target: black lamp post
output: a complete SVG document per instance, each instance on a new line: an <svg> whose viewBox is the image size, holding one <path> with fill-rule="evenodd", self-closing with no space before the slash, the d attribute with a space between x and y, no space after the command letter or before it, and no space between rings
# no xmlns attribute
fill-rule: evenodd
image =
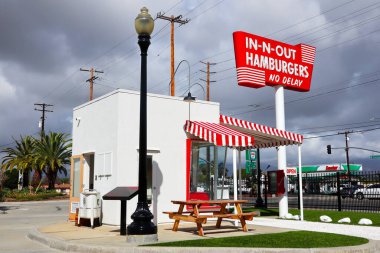
<svg viewBox="0 0 380 253"><path fill-rule="evenodd" d="M182 60L178 65L174 74L176 73L181 64L185 62L188 66L188 94L185 98L184 96L184 101L188 102L192 102L195 101L195 97L192 97L191 93L190 92L191 85L190 84L190 73L191 75L190 65L188 61L186 60Z"/></svg>
<svg viewBox="0 0 380 253"><path fill-rule="evenodd" d="M139 181L138 200L137 207L135 211L132 215L133 222L127 227L128 235L146 235L157 234L157 228L152 221L153 215L149 209L147 201L147 175L146 171L147 159L147 53L150 42L150 35L154 28L154 22L146 7L143 7L140 13L135 20L135 28L138 35L138 42L141 52L141 80L140 103L140 112L139 147L139 174L138 183Z"/></svg>
<svg viewBox="0 0 380 253"><path fill-rule="evenodd" d="M258 147L257 152L257 177L258 195L256 200L256 204L255 207L264 207L264 202L261 196L261 174L260 157L260 150Z"/></svg>
<svg viewBox="0 0 380 253"><path fill-rule="evenodd" d="M190 65L188 61L186 60L182 60L179 64L177 68L178 70L178 68L182 62L186 62L188 66L188 94L185 98L184 96L184 101L189 103L189 122L190 120L190 103L195 101L197 99L191 95L190 88L191 88L190 81L190 73L191 73L190 69Z"/></svg>

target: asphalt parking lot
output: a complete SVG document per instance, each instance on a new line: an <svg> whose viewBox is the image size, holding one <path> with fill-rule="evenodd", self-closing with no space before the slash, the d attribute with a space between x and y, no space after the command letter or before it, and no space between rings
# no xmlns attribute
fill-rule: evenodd
<svg viewBox="0 0 380 253"><path fill-rule="evenodd" d="M38 227L67 220L68 208L69 203L68 200L60 200L58 201L17 202L0 202L0 252L19 253L34 253L61 252L49 248L41 244L31 240L26 237L29 231Z"/></svg>

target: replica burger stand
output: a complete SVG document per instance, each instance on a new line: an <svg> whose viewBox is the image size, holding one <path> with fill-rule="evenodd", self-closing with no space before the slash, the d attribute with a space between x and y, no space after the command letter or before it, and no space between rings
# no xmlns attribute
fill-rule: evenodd
<svg viewBox="0 0 380 253"><path fill-rule="evenodd" d="M154 217L154 224L172 221L162 212L176 209L171 200L207 199L214 200L224 197L223 175L219 170L225 167L227 151L233 152L234 198L237 198L237 171L241 151L251 148L267 148L299 145L299 167L301 167L301 146L304 136L283 130L221 115L219 103L198 100L191 103L185 102L182 97L147 94L147 187L149 207ZM119 89L81 105L73 109L72 153L71 172L70 219L74 220L76 210L79 206L80 193L86 190L96 190L102 197L117 187L130 187L129 190L138 185L139 123L139 92ZM251 74L251 66L239 66L240 60L236 47L237 40L242 39L245 46L246 41L245 36L254 36L244 33L234 33L235 49L239 85L250 86L257 79L262 87L266 82L267 76ZM115 200L101 201L102 222L106 224L120 225L121 201ZM293 66L294 71L307 77L300 78L297 86L305 90L304 85L311 77L312 68ZM269 55L273 52L270 43L247 41L249 47L266 50ZM130 198L126 207L127 224L131 222L130 216L134 212L138 198ZM277 68L278 63L261 59L262 67ZM300 57L296 51L289 51L292 56ZM255 54L253 54L252 65L256 62ZM289 81L291 86L295 85L295 81ZM247 59L252 57L247 53ZM248 63L252 60L244 60Z"/></svg>
<svg viewBox="0 0 380 253"><path fill-rule="evenodd" d="M267 148L285 145L301 145L304 138L300 135L226 116L220 114L219 103L196 100L190 104L190 120L188 119L189 111L189 105L181 98L152 94L148 94L148 165L147 169L148 181L148 198L155 223L168 222L169 218L163 212L176 207L172 205L171 200L189 200L201 195L211 199L221 198L221 184L222 174L218 169L225 167L218 164L224 163L225 147L233 151L235 183L234 193L237 194L236 177L237 163L239 150L250 148ZM117 90L74 108L73 125L73 152L71 174L72 188L70 202L70 218L74 219L76 209L79 205L79 193L86 189L94 189L102 196L117 187L138 186L138 111L134 110L139 105L139 92L124 90ZM120 221L120 201L102 201L102 223L118 225ZM128 201L127 210L127 224L138 200L134 198Z"/></svg>

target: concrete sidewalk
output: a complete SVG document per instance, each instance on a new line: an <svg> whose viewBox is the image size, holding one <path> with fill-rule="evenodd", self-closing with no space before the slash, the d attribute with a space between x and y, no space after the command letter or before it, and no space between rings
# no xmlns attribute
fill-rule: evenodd
<svg viewBox="0 0 380 253"><path fill-rule="evenodd" d="M88 227L77 227L71 222L65 222L47 226L31 231L28 235L29 238L44 244L52 248L68 252L110 253L129 252L137 253L154 252L160 253L167 252L230 252L232 248L200 248L156 247L139 247L138 245L127 243L125 236L120 236L118 227L105 225L92 229ZM238 227L233 226L231 222L222 222L222 229L215 229L214 224L210 222L211 223L204 226L205 236L203 237L198 236L196 226L191 223L181 223L178 232L171 231L172 224L164 224L158 226L158 230L159 242L215 238L234 236L252 235L264 233L275 233L293 230L288 228L280 228L258 225L248 225L249 231L245 233ZM372 241L365 245L352 247L323 249L293 249L233 248L233 251L244 252L318 252L354 253L359 252L380 252L380 244L376 241Z"/></svg>

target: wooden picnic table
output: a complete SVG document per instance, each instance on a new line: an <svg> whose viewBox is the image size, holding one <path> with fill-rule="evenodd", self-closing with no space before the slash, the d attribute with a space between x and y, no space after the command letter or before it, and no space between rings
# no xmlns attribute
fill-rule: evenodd
<svg viewBox="0 0 380 253"><path fill-rule="evenodd" d="M223 218L233 219L240 220L242 227L243 231L246 232L248 231L246 224L246 220L252 220L256 213L253 212L243 213L241 206L242 203L247 203L247 200L189 200L185 201L172 201L173 204L179 204L178 212L163 212L169 215L169 219L170 218L175 220L172 231L177 231L179 226L180 221L194 222L197 224L198 232L199 236L204 236L204 233L202 225L206 223L208 218L217 218L216 227L220 228ZM236 213L229 213L229 210L225 207L229 204L236 206ZM188 211L184 211L186 205L188 207ZM209 213L211 214L204 214Z"/></svg>

